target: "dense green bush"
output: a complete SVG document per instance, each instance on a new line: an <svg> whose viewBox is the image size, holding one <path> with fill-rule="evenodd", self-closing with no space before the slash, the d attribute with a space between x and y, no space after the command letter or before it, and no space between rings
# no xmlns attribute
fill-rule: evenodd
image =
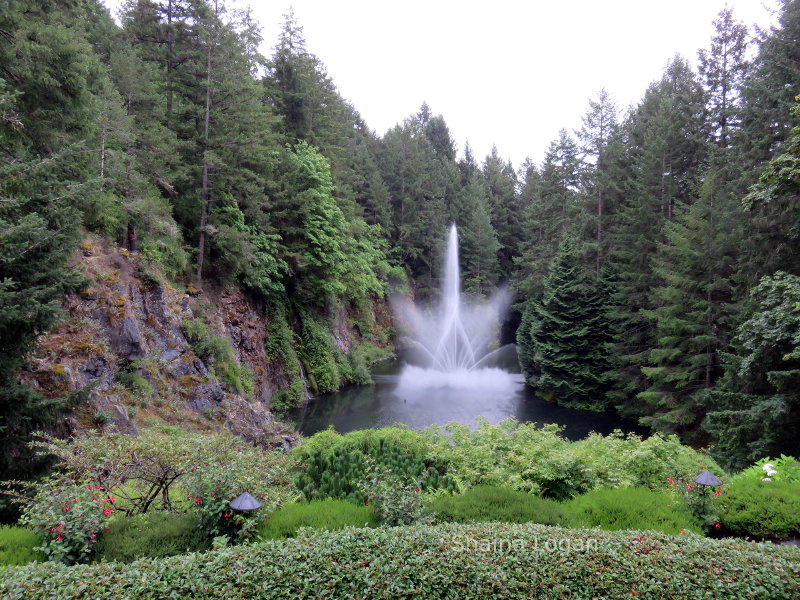
<svg viewBox="0 0 800 600"><path fill-rule="evenodd" d="M434 466L428 467L419 453L398 444L386 437L378 437L365 444L335 444L332 449L318 447L297 452L304 459L305 469L296 478L295 483L307 500L329 497L347 499L358 504L366 500L358 488L358 482L367 478L369 461L389 469L402 485L412 483L424 490L438 489L455 490L455 483L446 475L442 475Z"/></svg>
<svg viewBox="0 0 800 600"><path fill-rule="evenodd" d="M305 398L303 391L303 381L301 375L299 358L294 348L297 343L296 337L288 323L283 309L279 308L275 310L270 319L265 338L265 349L268 360L278 369L282 369L288 382L286 386L276 391L272 396L270 407L273 411L282 412L299 406Z"/></svg>
<svg viewBox="0 0 800 600"><path fill-rule="evenodd" d="M300 341L300 358L304 365L309 384L315 394L322 394L339 390L343 376L341 369L342 364L336 360L342 354L333 345L329 328L306 310L301 316ZM347 364L346 358L343 364Z"/></svg>
<svg viewBox="0 0 800 600"><path fill-rule="evenodd" d="M41 561L45 560L45 555L36 548L42 545L42 540L36 533L27 528L4 525L0 527L0 565L24 565L34 561Z"/></svg>
<svg viewBox="0 0 800 600"><path fill-rule="evenodd" d="M787 481L800 482L800 461L790 456L782 455L778 458L764 458L758 461L752 466L739 473L734 477L734 481L744 478L752 479L760 481L765 478L772 481Z"/></svg>
<svg viewBox="0 0 800 600"><path fill-rule="evenodd" d="M716 497L722 533L781 539L800 535L800 482L784 481L763 481L752 478L741 478L725 486L722 494Z"/></svg>
<svg viewBox="0 0 800 600"><path fill-rule="evenodd" d="M594 527L598 526L606 530L652 530L670 534L677 534L683 530L701 534L703 529L697 521L686 509L683 501L666 492L655 491L639 487L632 488L596 489L573 499L564 505L565 509L573 513L572 519L575 526Z"/></svg>
<svg viewBox="0 0 800 600"><path fill-rule="evenodd" d="M161 558L189 552L210 549L210 538L207 532L201 528L200 515L195 513L180 514L157 511L131 517L121 516L111 522L108 531L102 534L94 549L94 560L104 560L130 562L139 558Z"/></svg>
<svg viewBox="0 0 800 600"><path fill-rule="evenodd" d="M267 521L258 527L258 536L262 539L276 539L293 537L301 527L309 527L317 529L337 530L348 526L359 527L373 527L377 525L377 520L370 507L363 505L358 505L342 500L329 498L322 500L288 504L273 513Z"/></svg>
<svg viewBox="0 0 800 600"><path fill-rule="evenodd" d="M203 553L188 554L160 560L144 559L131 564L103 563L73 567L49 564L0 569L0 598L32 600L66 598L130 600L144 598L249 598L259 600L294 598L368 598L372 599L495 598L651 598L685 600L713 598L752 600L793 600L800 597L800 548L752 543L740 540L711 540L696 535L669 536L662 533L565 529L532 524L493 523L470 525L457 524L331 531Z"/></svg>
<svg viewBox="0 0 800 600"><path fill-rule="evenodd" d="M434 427L419 431L396 427L359 431L341 435L331 430L318 433L307 440L293 453L303 461L317 450L329 455L338 448L366 452L382 440L403 449L427 465L450 477L461 491L477 485L488 485L508 487L556 499L567 499L598 487L645 486L655 488L669 489L668 477L690 480L706 467L719 474L723 471L708 456L681 444L676 436L654 435L645 440L633 435L625 436L619 432L606 436L593 434L582 440L573 442L564 438L556 425L538 426L534 423L521 424L511 418L494 425L480 418L477 430L458 423L451 423L444 428Z"/></svg>
<svg viewBox="0 0 800 600"><path fill-rule="evenodd" d="M563 510L557 501L542 498L506 487L477 486L460 495L438 497L428 504L427 508L434 516L437 521L461 523L499 521L514 523L524 523L529 522L550 525L567 525L569 521L569 514Z"/></svg>

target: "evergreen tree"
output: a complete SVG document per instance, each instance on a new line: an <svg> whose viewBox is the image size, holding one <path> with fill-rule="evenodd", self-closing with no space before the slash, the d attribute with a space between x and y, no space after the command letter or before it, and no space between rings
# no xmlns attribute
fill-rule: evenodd
<svg viewBox="0 0 800 600"><path fill-rule="evenodd" d="M741 122L741 114L740 91L749 68L749 64L746 57L747 47L747 28L740 22L734 20L732 9L725 7L713 23L715 33L711 40L710 48L699 52L699 73L702 78L708 92L708 102L707 106L711 123L711 131L714 139L720 148L728 148L731 143L731 130L737 129Z"/></svg>
<svg viewBox="0 0 800 600"><path fill-rule="evenodd" d="M491 221L485 181L476 170L467 186L463 188L456 200L455 221L459 227L460 257L463 289L466 293L484 297L493 291L500 276L498 258L499 242Z"/></svg>
<svg viewBox="0 0 800 600"><path fill-rule="evenodd" d="M800 327L800 277L779 272L772 276L765 277L753 291L755 309L737 331L734 353L727 355L726 375L718 390L709 393L704 401L708 412L702 426L712 435L714 455L730 469L740 469L763 457L784 454L797 456L800 451Z"/></svg>
<svg viewBox="0 0 800 600"><path fill-rule="evenodd" d="M500 158L497 148L493 147L490 154L486 157L483 167L483 173L488 189L492 223L501 244L499 255L500 271L503 278L508 278L514 273L514 257L519 256L520 252L519 248L523 238L521 210L517 203L516 190L516 175L511 164Z"/></svg>
<svg viewBox="0 0 800 600"><path fill-rule="evenodd" d="M733 328L735 275L738 264L739 247L744 234L737 201L721 182L722 175L708 172L699 198L690 206L681 205L678 218L665 224L666 240L654 262L654 272L664 284L654 290L651 299L652 311L647 312L656 322L656 347L649 352L650 366L641 367L649 382L649 387L637 396L647 405L642 422L657 430L672 433L694 432L705 414L698 400L701 391L713 389L721 373L719 352L726 347L726 339Z"/></svg>
<svg viewBox="0 0 800 600"><path fill-rule="evenodd" d="M523 315L522 335L519 339L522 346L523 369L539 395L548 400L555 400L559 405L603 411L607 406L605 376L608 369L606 344L609 333L604 297L600 284L580 262L578 247L568 236L561 245L545 282L541 300L530 305Z"/></svg>

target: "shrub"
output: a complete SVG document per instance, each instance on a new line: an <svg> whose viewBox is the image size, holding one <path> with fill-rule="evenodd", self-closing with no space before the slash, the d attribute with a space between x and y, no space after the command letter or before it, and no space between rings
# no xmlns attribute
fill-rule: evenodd
<svg viewBox="0 0 800 600"><path fill-rule="evenodd" d="M361 444L351 444L341 443L344 439L340 436L336 440L332 450L317 448L309 452L297 453L305 457L305 468L297 477L295 481L307 500L329 497L346 499L356 503L364 502L365 498L358 488L358 482L369 477L368 463L372 462L381 467L388 469L392 477L396 478L401 485L412 484L425 490L440 489L455 490L455 483L447 475L443 475L434 467L428 467L416 452L409 450L385 437L381 437Z"/></svg>
<svg viewBox="0 0 800 600"><path fill-rule="evenodd" d="M752 478L744 478L735 480L725 487L724 493L716 497L722 533L781 539L800 536L800 482L784 481L763 481Z"/></svg>
<svg viewBox="0 0 800 600"><path fill-rule="evenodd" d="M655 532L614 532L563 529L539 525L491 523L471 525L455 524L316 532L286 540L251 544L245 551L236 547L157 560L143 559L132 564L102 563L72 567L48 564L9 568L0 571L0 598L35 600L66 598L132 600L142 598L256 598L263 600L293 598L351 598L390 599L473 598L478 599L649 598L680 600L723 598L727 600L792 600L800 597L800 548L751 543L741 540L711 540L696 535L670 536Z"/></svg>
<svg viewBox="0 0 800 600"><path fill-rule="evenodd" d="M55 475L34 483L35 496L25 504L20 522L28 526L42 536L43 544L40 548L49 560L67 563L83 561L89 555L98 535L104 528L114 510L113 506L116 498L102 487L86 482L75 483L63 476Z"/></svg>
<svg viewBox="0 0 800 600"><path fill-rule="evenodd" d="M438 497L427 505L428 510L433 513L437 521L466 523L471 522L501 521L515 523L533 522L550 525L568 524L569 516L556 501L542 498L505 487L477 486L460 495Z"/></svg>
<svg viewBox="0 0 800 600"><path fill-rule="evenodd" d="M685 508L683 502L667 492L655 491L639 487L632 488L596 489L574 499L564 505L565 509L573 513L573 522L576 526L599 527L606 530L653 530L675 535L683 530L699 533L703 531L701 525Z"/></svg>
<svg viewBox="0 0 800 600"><path fill-rule="evenodd" d="M387 467L370 460L367 467L366 475L358 484L358 489L364 495L381 524L390 526L407 525L421 521L425 518L422 503L420 482L406 483L397 476Z"/></svg>
<svg viewBox="0 0 800 600"><path fill-rule="evenodd" d="M261 539L276 539L293 537L302 526L317 529L337 530L348 526L359 527L377 527L377 520L369 506L357 505L347 501L329 498L315 501L289 504L284 506L271 515L267 522L260 525L258 529L258 534Z"/></svg>
<svg viewBox="0 0 800 600"><path fill-rule="evenodd" d="M130 562L139 558L160 558L189 552L209 549L211 537L201 527L199 514L177 514L158 511L132 517L121 516L111 522L108 531L101 536L94 550L95 560L104 560Z"/></svg>
<svg viewBox="0 0 800 600"><path fill-rule="evenodd" d="M785 481L800 482L800 462L792 456L781 455L779 458L765 458L758 461L752 466L733 477L735 481L744 478L752 479L757 481L765 479L776 481Z"/></svg>
<svg viewBox="0 0 800 600"><path fill-rule="evenodd" d="M37 534L27 528L4 525L0 527L0 565L24 565L34 561L41 561L45 560L45 555L36 548L42 546L42 540Z"/></svg>

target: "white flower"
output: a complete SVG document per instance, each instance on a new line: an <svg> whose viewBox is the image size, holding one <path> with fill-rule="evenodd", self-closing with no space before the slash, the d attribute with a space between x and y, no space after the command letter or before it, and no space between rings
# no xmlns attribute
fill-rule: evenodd
<svg viewBox="0 0 800 600"><path fill-rule="evenodd" d="M770 463L766 463L762 465L762 470L766 471L774 469L774 464Z"/></svg>
<svg viewBox="0 0 800 600"><path fill-rule="evenodd" d="M771 478L770 477L766 477L761 480L763 481L771 481Z"/></svg>

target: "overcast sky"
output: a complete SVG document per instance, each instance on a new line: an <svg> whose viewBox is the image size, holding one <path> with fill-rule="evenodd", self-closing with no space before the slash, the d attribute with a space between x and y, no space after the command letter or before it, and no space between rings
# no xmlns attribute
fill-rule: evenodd
<svg viewBox="0 0 800 600"><path fill-rule="evenodd" d="M264 0L250 3L262 30L264 55L271 55L284 15L291 5L307 39L307 48L322 60L341 94L355 106L371 128L380 134L416 112L425 100L434 114L443 114L460 153L467 139L480 163L494 145L517 168L527 155L538 163L560 128L577 129L590 100L604 86L622 109L639 101L650 82L659 79L669 59L679 52L696 68L698 49L708 46L714 18L726 4L726 0L498 0L478 2L441 0L391 2L379 0ZM778 0L727 0L738 20L769 27ZM122 0L105 0L114 12Z"/></svg>

